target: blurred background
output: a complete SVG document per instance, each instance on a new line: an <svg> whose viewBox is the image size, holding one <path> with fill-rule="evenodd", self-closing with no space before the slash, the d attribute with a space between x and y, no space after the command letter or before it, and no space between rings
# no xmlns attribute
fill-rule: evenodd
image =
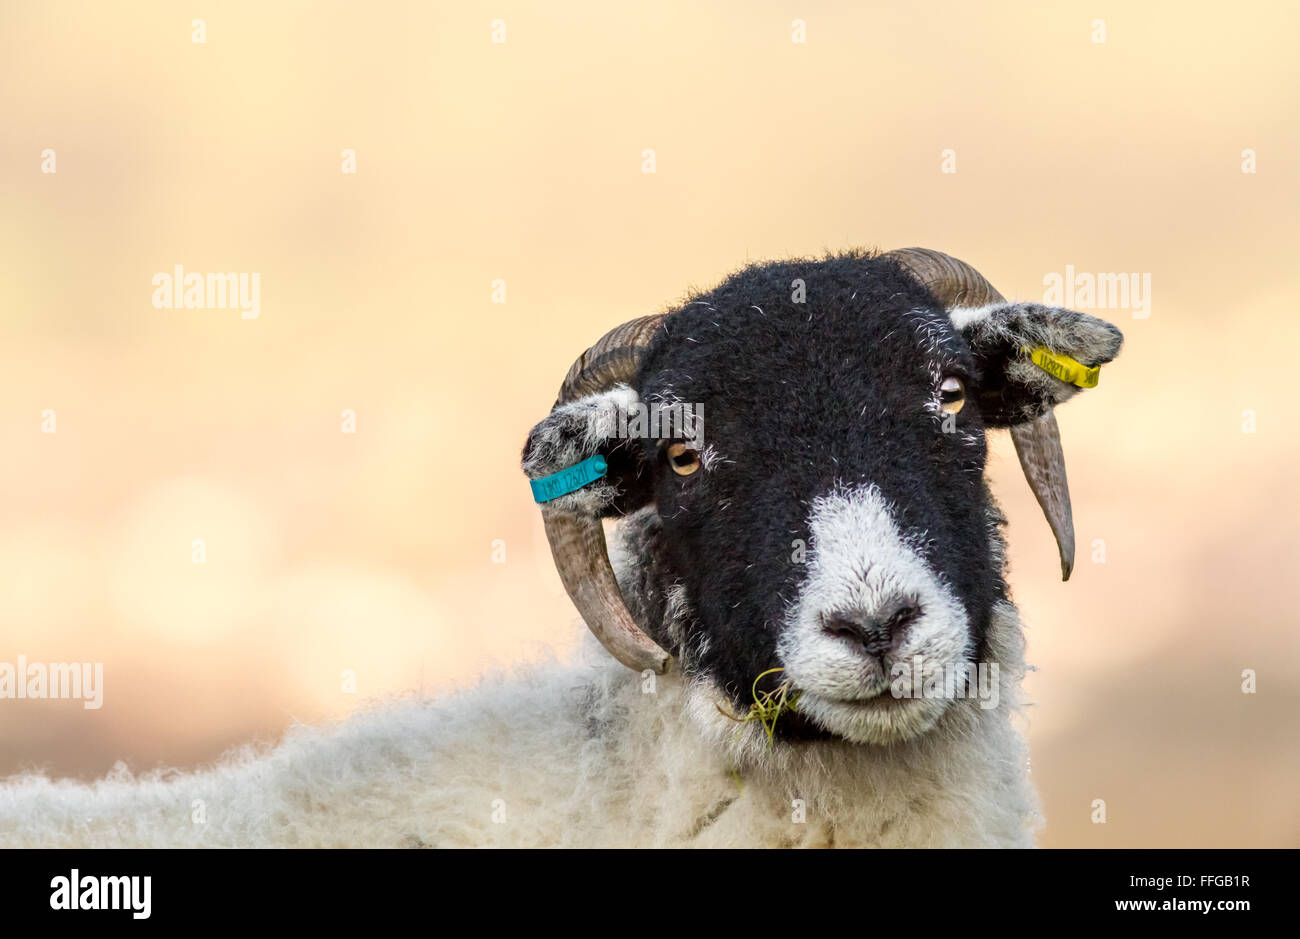
<svg viewBox="0 0 1300 939"><path fill-rule="evenodd" d="M1045 277L1074 271L1150 274L1149 316L1076 303L1121 325L1127 347L1096 390L1061 410L1078 531L1079 566L1062 585L1053 543L1004 435L994 438L991 476L1010 519L1012 581L1030 636L1027 728L1049 846L1276 846L1300 844L1300 666L1294 586L1299 558L1295 393L1300 66L1292 48L1300 14L1290 3L1082 3L528 2L470 3L4 3L0 21L0 661L103 661L105 702L0 700L0 775L26 770L93 779L123 759L132 769L202 765L232 745L347 714L377 696L456 689L487 673L574 651L581 629L556 577L517 457L528 428L544 415L572 358L610 326L711 285L748 260L924 244L972 261L1010 297L1043 300ZM152 277L180 264L189 272L259 272L262 310L154 308ZM1258 693L1242 694L1243 669L1255 669Z"/></svg>

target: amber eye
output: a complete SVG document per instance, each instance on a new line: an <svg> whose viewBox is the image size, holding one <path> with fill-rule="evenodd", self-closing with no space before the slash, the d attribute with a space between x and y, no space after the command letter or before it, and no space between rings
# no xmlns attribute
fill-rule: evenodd
<svg viewBox="0 0 1300 939"><path fill-rule="evenodd" d="M943 411L950 414L956 414L961 410L965 402L965 389L961 380L953 376L948 376L941 382L939 396L940 406Z"/></svg>
<svg viewBox="0 0 1300 939"><path fill-rule="evenodd" d="M692 449L680 442L671 444L666 450L669 463L675 474L682 476L688 476L696 472L700 467L700 456L698 450Z"/></svg>

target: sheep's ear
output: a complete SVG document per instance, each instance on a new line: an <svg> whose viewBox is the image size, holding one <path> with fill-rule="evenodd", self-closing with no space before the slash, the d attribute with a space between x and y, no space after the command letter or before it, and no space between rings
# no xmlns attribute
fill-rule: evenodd
<svg viewBox="0 0 1300 939"><path fill-rule="evenodd" d="M1096 385L1100 366L1113 360L1120 350L1122 335L1119 329L1104 320L1071 310L1032 303L1001 303L975 309L954 309L949 315L973 352L981 383L976 401L987 425L1006 426L1031 422L1085 388Z"/></svg>
<svg viewBox="0 0 1300 939"><path fill-rule="evenodd" d="M618 385L610 390L590 395L558 406L529 432L522 454L522 468L530 480L544 479L573 467L598 454L604 457L606 469L602 476L552 500L553 506L582 514L603 517L626 514L644 506L651 500L652 490L649 468L644 464L638 440L620 437L619 430L628 426L628 416L638 404L637 393L627 385Z"/></svg>

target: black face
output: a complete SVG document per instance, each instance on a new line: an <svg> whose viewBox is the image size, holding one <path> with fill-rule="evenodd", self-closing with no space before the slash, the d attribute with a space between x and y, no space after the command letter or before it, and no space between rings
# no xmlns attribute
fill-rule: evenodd
<svg viewBox="0 0 1300 939"><path fill-rule="evenodd" d="M647 354L638 389L642 401L673 400L704 404L703 459L698 471L682 473L680 450L661 440L640 440L642 498L654 500L663 528L662 550L669 575L684 585L693 616L685 628L683 647L673 649L688 670L710 675L743 710L750 702L751 684L760 673L780 665L777 643L807 573L800 553L810 544L809 506L837 485L874 484L890 503L899 528L915 539L922 557L964 603L976 654L983 643L993 602L1006 591L989 546L989 506L983 481L986 447L981 415L973 403L950 415L940 407L955 396L940 390L945 378L957 378L972 401L981 388L978 366L965 342L930 294L892 261L845 255L820 262L794 262L747 269L681 309ZM777 728L788 736L814 732L797 718ZM805 303L791 300L802 280Z"/></svg>
<svg viewBox="0 0 1300 939"><path fill-rule="evenodd" d="M730 697L738 712L750 711L755 679L769 674L757 690L797 693L797 715L776 726L783 737L826 731L853 743L891 743L927 732L947 710L943 693L905 694L890 684L901 663L932 676L984 663L995 606L1003 598L1001 519L984 486L985 427L1011 427L1029 480L1057 536L1066 576L1074 551L1060 442L1048 412L1095 382L1097 369L1117 356L1123 337L1113 325L1078 312L1031 302L985 304L976 309L946 309L896 258L923 269L950 302L996 295L966 275L936 272L929 253L873 257L857 254L752 266L666 316L637 319L613 330L574 364L559 403L530 433L523 454L523 470L536 485L601 455L607 473L556 497L544 511L562 576L589 625L620 662L639 669L661 665L665 649L677 656L679 668ZM598 520L635 513L636 521L619 528L632 564L621 567L619 588L609 583L608 559L599 556ZM663 406L679 413L703 407L703 427L663 428ZM768 700L748 717L789 714ZM628 612L654 642L635 641L635 625L616 613ZM606 609L618 589L629 610ZM638 370L629 388L624 377L632 362Z"/></svg>

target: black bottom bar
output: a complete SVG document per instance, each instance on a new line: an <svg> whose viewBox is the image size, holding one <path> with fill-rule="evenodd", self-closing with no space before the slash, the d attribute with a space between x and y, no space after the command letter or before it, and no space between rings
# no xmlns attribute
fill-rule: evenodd
<svg viewBox="0 0 1300 939"><path fill-rule="evenodd" d="M864 927L895 921L944 929L1000 922L1036 911L1056 914L1055 923L1099 918L1179 923L1193 917L1229 927L1256 912L1286 917L1294 900L1283 900L1298 859L1295 851L1194 850L983 852L738 852L116 851L0 851L0 886L6 927L30 920L186 925L269 923L338 925L349 920L373 924L401 916L456 915L494 926L513 915L533 918L535 926L577 919L595 927L608 906L611 926L645 916L664 925L688 914L693 927L710 917L731 928L803 922L804 928L828 914L861 916Z"/></svg>

